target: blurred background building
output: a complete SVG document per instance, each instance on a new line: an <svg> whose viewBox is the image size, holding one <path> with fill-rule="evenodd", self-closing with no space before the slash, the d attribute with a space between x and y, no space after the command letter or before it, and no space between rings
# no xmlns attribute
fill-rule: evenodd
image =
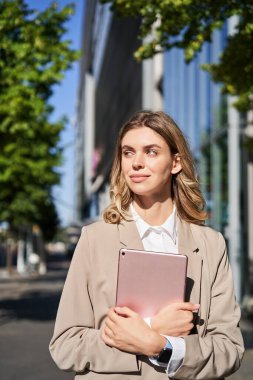
<svg viewBox="0 0 253 380"><path fill-rule="evenodd" d="M124 122L136 111L142 109L163 110L172 116L187 136L198 166L202 189L206 199L210 225L223 233L227 241L234 276L237 298L242 300L244 295L253 294L252 276L253 248L253 200L251 195L253 190L253 158L245 143L245 136L252 132L248 125L249 115L241 115L232 107L233 99L222 94L220 86L212 82L208 73L199 68L202 63L216 62L226 43L227 36L233 32L234 20L229 20L220 31L215 31L212 43L206 43L200 54L189 64L185 63L182 49L174 49L139 63L134 60L133 53L139 44L137 37L139 23L139 19L118 19L110 11L108 5L102 5L94 0L87 0L83 25L83 38L76 131L76 203L75 207L76 220L87 222L98 217L109 201L108 184L114 146L118 131Z"/></svg>

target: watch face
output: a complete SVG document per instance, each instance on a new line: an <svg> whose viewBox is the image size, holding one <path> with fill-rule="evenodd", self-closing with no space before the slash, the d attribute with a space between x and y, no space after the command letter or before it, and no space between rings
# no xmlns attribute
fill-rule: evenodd
<svg viewBox="0 0 253 380"><path fill-rule="evenodd" d="M172 349L167 347L165 347L160 353L157 357L157 361L161 363L168 363L171 357L172 353Z"/></svg>

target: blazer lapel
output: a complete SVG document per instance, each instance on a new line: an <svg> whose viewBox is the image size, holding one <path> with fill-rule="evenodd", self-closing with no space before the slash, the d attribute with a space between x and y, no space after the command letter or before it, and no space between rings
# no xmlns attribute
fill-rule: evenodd
<svg viewBox="0 0 253 380"><path fill-rule="evenodd" d="M120 248L124 248L144 250L144 248L135 223L134 221L126 221L122 220L120 224L118 226L119 232Z"/></svg>
<svg viewBox="0 0 253 380"><path fill-rule="evenodd" d="M187 271L186 292L186 301L190 301L193 303L200 303L200 290L202 270L202 259L200 250L199 246L201 245L194 238L192 232L190 223L185 222L178 218L177 220L178 242L178 248L179 254L187 255L188 259Z"/></svg>

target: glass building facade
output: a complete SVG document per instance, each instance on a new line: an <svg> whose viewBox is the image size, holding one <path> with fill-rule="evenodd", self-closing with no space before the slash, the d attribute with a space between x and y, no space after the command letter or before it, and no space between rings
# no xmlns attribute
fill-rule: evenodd
<svg viewBox="0 0 253 380"><path fill-rule="evenodd" d="M231 221L228 216L231 211L229 194L231 187L229 180L229 155L234 154L229 145L229 111L228 100L221 90L221 85L213 82L208 72L201 69L201 65L208 63L213 63L217 62L226 44L228 33L228 26L226 23L222 30L214 31L212 42L204 45L201 51L190 64L185 63L183 50L176 48L164 53L164 77L163 82L164 110L175 120L186 136L196 161L202 190L206 200L209 217L208 224L217 230L222 232L227 242L229 248L232 231L230 227ZM247 239L244 238L249 234L246 219L244 212L247 206L247 194L243 186L243 160L241 161L243 154L243 147L239 136L238 140L239 160L238 164L240 180L238 194L240 215L238 215L240 227L237 252L235 252L235 271L239 273L235 282L239 283L237 295L241 300L247 289L247 281L243 274L247 260ZM246 127L242 125L238 128Z"/></svg>
<svg viewBox="0 0 253 380"><path fill-rule="evenodd" d="M207 207L209 214L209 223L215 228L224 233L226 228L228 211L227 186L228 188L227 175L227 102L225 96L221 93L220 85L212 82L209 74L201 68L201 64L215 62L223 50L226 42L227 29L225 25L222 31L215 31L212 43L206 43L201 51L191 63L186 64L184 58L184 52L179 49L174 49L164 54L164 110L173 117L183 131L187 138L197 163L203 193L207 202Z"/></svg>

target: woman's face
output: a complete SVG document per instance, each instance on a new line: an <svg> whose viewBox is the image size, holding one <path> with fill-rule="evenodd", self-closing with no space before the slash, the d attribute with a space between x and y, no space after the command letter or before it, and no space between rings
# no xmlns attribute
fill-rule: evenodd
<svg viewBox="0 0 253 380"><path fill-rule="evenodd" d="M135 195L142 196L147 196L158 200L170 196L171 188L171 176L181 170L180 158L176 155L172 156L170 149L165 140L157 133L147 127L141 127L139 128L128 131L121 141L122 152L121 163L122 171L128 186Z"/></svg>

